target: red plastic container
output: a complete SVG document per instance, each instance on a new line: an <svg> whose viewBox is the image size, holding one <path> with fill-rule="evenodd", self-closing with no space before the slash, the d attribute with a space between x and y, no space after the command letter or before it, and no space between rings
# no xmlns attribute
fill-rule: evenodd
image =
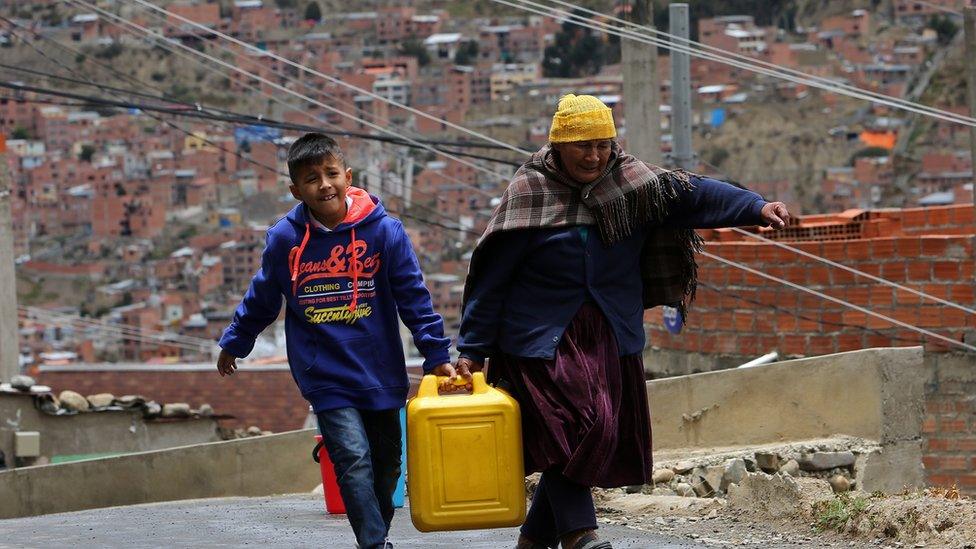
<svg viewBox="0 0 976 549"><path fill-rule="evenodd" d="M333 465L331 461L324 445L319 445L318 458L323 481L324 495L326 509L329 514L346 514L345 506L340 493ZM315 435L316 442L321 442L321 435Z"/></svg>

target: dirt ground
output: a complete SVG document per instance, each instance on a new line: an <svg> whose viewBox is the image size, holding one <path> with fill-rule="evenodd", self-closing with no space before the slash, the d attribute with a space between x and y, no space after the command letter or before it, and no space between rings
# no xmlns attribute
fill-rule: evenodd
<svg viewBox="0 0 976 549"><path fill-rule="evenodd" d="M774 517L766 513L732 508L726 499L625 494L623 490L607 490L597 494L600 521L606 524L626 526L648 532L688 538L706 546L801 547L921 547L976 548L976 502L969 499L947 499L946 492L913 493L886 497L854 493L834 497L816 504L810 510L783 517Z"/></svg>

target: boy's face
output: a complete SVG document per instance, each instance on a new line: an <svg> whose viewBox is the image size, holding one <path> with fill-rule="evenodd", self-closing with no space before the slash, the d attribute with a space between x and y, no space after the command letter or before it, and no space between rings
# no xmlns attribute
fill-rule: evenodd
<svg viewBox="0 0 976 549"><path fill-rule="evenodd" d="M318 164L299 168L292 184L289 188L293 196L307 205L313 215L322 223L331 228L341 223L346 214L346 192L352 181L352 172L350 168L346 168L342 161L332 156L327 156Z"/></svg>

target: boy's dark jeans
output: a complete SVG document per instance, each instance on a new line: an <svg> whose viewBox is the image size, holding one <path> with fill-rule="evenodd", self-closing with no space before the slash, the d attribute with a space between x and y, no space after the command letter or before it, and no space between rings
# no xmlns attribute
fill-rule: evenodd
<svg viewBox="0 0 976 549"><path fill-rule="evenodd" d="M401 433L398 409L372 411L352 408L342 408L318 412L317 418L325 447L334 466L337 480L349 520L361 549L375 549L383 547L394 515L392 496L400 475Z"/></svg>

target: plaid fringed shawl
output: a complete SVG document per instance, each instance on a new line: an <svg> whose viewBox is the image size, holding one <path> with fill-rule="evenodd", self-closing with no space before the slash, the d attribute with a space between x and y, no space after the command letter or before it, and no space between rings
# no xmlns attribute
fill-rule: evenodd
<svg viewBox="0 0 976 549"><path fill-rule="evenodd" d="M472 255L465 287L463 302L467 302L471 283L481 261L490 259L478 254L492 235L503 231L583 225L596 225L604 245L611 245L627 237L644 225L659 225L666 216L669 202L676 198L678 190L691 186L688 173L680 170L670 171L645 163L623 151L615 141L606 171L594 182L583 185L561 174L555 154L547 144L520 167L505 191ZM644 308L665 305L677 307L684 319L688 304L694 299L697 280L697 266L693 253L701 251L702 239L692 230L652 227L641 254Z"/></svg>

